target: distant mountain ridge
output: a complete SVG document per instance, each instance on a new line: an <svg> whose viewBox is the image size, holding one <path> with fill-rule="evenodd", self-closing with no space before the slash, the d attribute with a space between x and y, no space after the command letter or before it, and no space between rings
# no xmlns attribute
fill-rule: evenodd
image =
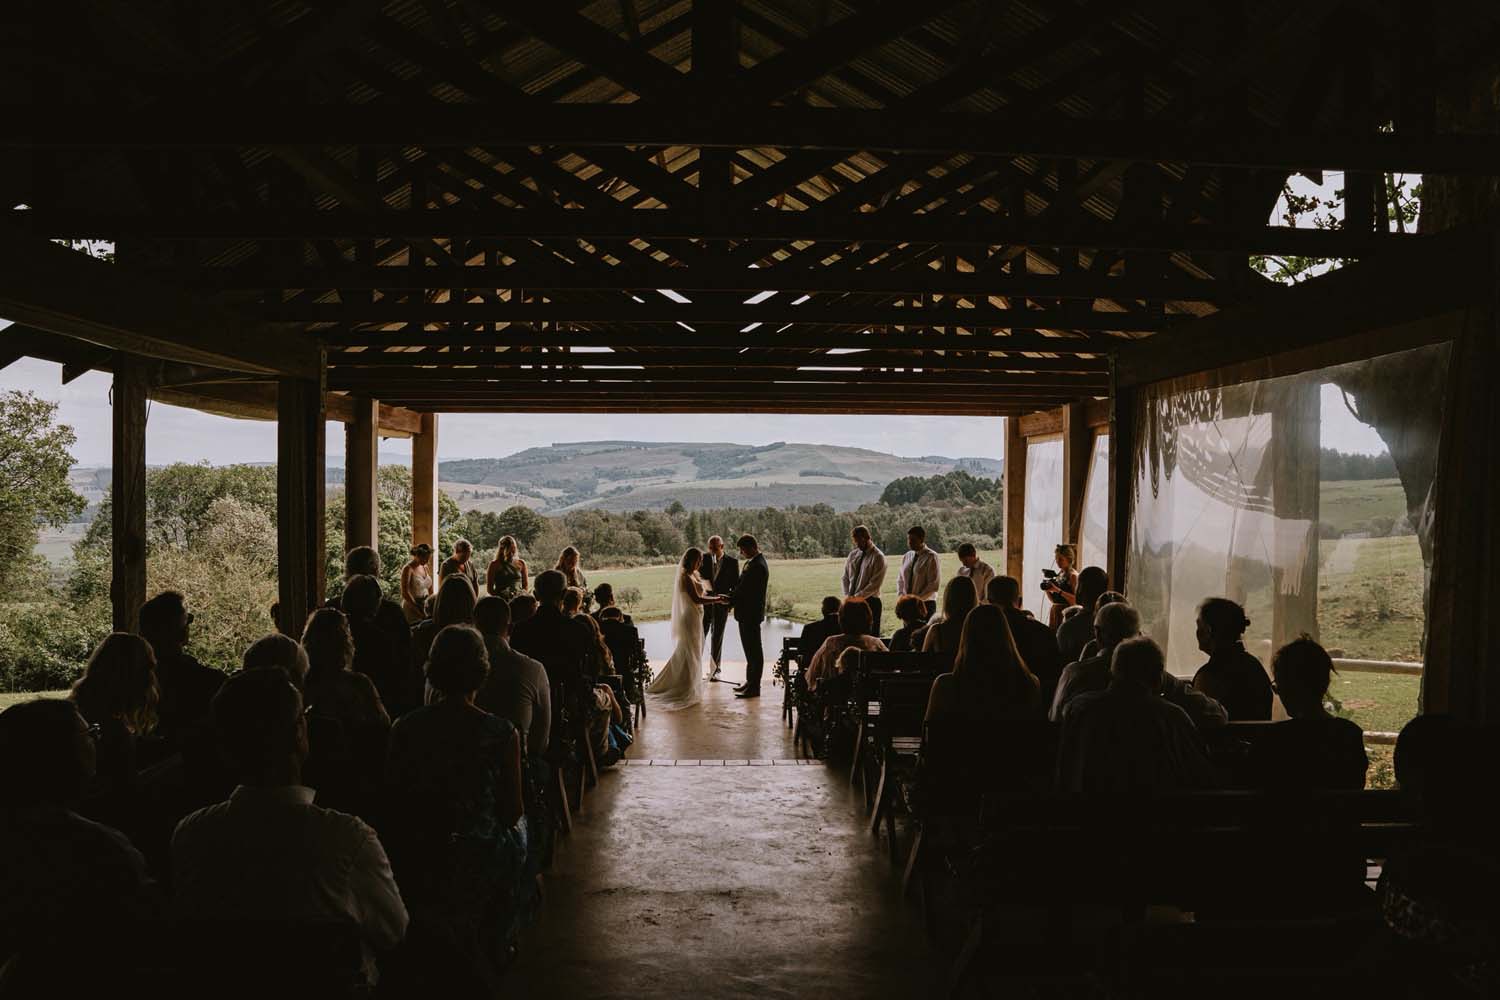
<svg viewBox="0 0 1500 1000"><path fill-rule="evenodd" d="M648 442L609 440L561 443L526 449L504 458L451 460L440 463L439 475L445 489L464 508L490 509L518 502L550 514L584 507L613 510L664 509L676 500L691 509L733 506L771 507L825 503L843 511L878 499L886 484L904 476L934 476L960 468L978 476L999 477L1002 466L997 459L932 455L910 458L854 447L791 442L754 446L725 442Z"/></svg>

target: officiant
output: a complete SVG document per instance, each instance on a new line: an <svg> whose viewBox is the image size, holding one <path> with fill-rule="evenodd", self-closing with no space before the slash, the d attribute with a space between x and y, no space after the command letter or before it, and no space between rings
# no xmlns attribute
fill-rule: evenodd
<svg viewBox="0 0 1500 1000"><path fill-rule="evenodd" d="M722 536L714 535L707 540L707 552L699 567L699 575L704 579L709 595L726 595L732 592L739 580L739 562L734 556L726 554ZM712 665L710 679L717 679L720 673L720 663L724 636L730 609L727 604L712 604L704 607L704 625L705 635L709 642Z"/></svg>

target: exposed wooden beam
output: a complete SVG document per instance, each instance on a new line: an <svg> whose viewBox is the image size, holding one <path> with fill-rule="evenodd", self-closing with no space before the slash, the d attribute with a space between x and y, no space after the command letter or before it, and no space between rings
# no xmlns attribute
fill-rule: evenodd
<svg viewBox="0 0 1500 1000"><path fill-rule="evenodd" d="M0 224L0 316L100 346L144 356L241 371L309 374L318 371L319 347L304 336L249 319L149 279L124 266L97 260L58 244L17 233Z"/></svg>
<svg viewBox="0 0 1500 1000"><path fill-rule="evenodd" d="M710 109L653 102L543 105L518 101L407 105L379 101L344 105L226 104L190 101L142 110L94 104L36 104L17 109L12 126L0 135L0 148L61 149L368 145L473 148L514 146L776 148L949 153L1201 164L1287 171L1348 170L1469 174L1489 173L1500 149L1500 136L1449 133L1424 137L1398 134L1192 127L1176 122L1124 122L1060 117L1007 119L972 113L788 107ZM662 64L662 72L685 82L683 75Z"/></svg>
<svg viewBox="0 0 1500 1000"><path fill-rule="evenodd" d="M875 350L835 354L820 354L796 351L752 351L694 350L593 353L468 350L461 352L348 351L330 355L330 367L396 369L420 366L445 367L478 366L513 368L575 367L581 364L681 368L742 368L795 369L811 366L848 369L851 375L861 370L879 368L928 371L949 370L1019 372L1099 372L1108 370L1108 360L1103 354L1091 357L1033 357L1016 353L1001 357L979 352L948 353L883 351Z"/></svg>

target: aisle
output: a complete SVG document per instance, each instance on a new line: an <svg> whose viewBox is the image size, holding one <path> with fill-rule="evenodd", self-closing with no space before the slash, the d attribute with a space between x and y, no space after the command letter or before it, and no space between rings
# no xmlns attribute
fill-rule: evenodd
<svg viewBox="0 0 1500 1000"><path fill-rule="evenodd" d="M864 829L862 807L845 775L815 763L796 763L779 717L780 689L769 686L755 708L733 700L729 684L713 684L704 707L680 713L649 713L628 764L602 776L547 880L548 897L542 922L527 935L523 955L510 975L517 997L917 997L926 995L929 957L915 909L899 901L899 882L881 847Z"/></svg>

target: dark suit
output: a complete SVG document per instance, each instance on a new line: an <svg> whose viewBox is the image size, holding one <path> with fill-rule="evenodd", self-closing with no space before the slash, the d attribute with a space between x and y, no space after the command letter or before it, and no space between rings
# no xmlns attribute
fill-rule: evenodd
<svg viewBox="0 0 1500 1000"><path fill-rule="evenodd" d="M740 578L739 560L727 554L716 559L706 552L697 572L705 582L708 593L717 595L732 593ZM724 636L730 607L721 603L704 606L704 632L710 639L711 662L716 666L720 663Z"/></svg>
<svg viewBox="0 0 1500 1000"><path fill-rule="evenodd" d="M760 627L765 616L769 571L764 555L758 553L744 564L731 597L731 606L734 612L747 661L745 691L759 692L764 663Z"/></svg>
<svg viewBox="0 0 1500 1000"><path fill-rule="evenodd" d="M1018 651L1032 673L1037 676L1040 683L1041 705L1051 706L1063 666L1056 638L1051 629L1019 609L1012 607L1002 608Z"/></svg>

